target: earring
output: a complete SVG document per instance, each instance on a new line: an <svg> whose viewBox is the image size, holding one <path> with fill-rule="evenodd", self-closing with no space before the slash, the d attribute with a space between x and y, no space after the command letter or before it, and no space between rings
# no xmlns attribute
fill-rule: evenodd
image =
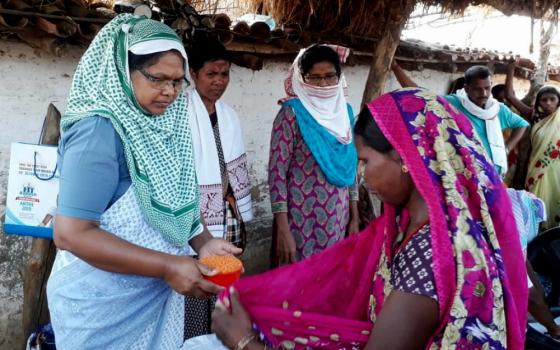
<svg viewBox="0 0 560 350"><path fill-rule="evenodd" d="M401 168L403 173L408 173L409 171L408 167L406 165L402 165L402 166Z"/></svg>
<svg viewBox="0 0 560 350"><path fill-rule="evenodd" d="M358 165L358 172L360 179L361 180L365 179L365 163L362 161L360 161Z"/></svg>

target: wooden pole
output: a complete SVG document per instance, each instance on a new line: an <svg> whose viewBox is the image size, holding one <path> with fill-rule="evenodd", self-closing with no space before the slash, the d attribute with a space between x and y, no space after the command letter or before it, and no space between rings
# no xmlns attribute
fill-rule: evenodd
<svg viewBox="0 0 560 350"><path fill-rule="evenodd" d="M46 295L46 285L55 257L56 249L52 240L37 238L32 239L31 252L23 273L23 280L24 296L22 318L22 328L25 342L34 330L41 324L49 322L49 316ZM42 132L41 144L52 145L57 145L60 137L60 123L61 115L54 105L50 103L45 119Z"/></svg>
<svg viewBox="0 0 560 350"><path fill-rule="evenodd" d="M386 27L383 31L383 35L375 47L366 84L363 95L362 101L362 105L364 105L373 99L383 93L386 80L390 72L392 62L396 49L399 45L401 33L414 7L414 2L409 0L405 0L398 14L387 13Z"/></svg>
<svg viewBox="0 0 560 350"><path fill-rule="evenodd" d="M409 0L405 0L401 11L397 14L388 13L383 36L377 43L373 52L371 64L362 99L362 107L366 104L383 93L386 80L390 73L391 65L395 52L399 44L401 33L414 7L413 1ZM374 218L378 215L378 211L372 209L372 203L379 207L380 203L379 197L371 196L369 191L360 190L359 193L358 205L361 225L365 226ZM360 184L361 189L364 184Z"/></svg>

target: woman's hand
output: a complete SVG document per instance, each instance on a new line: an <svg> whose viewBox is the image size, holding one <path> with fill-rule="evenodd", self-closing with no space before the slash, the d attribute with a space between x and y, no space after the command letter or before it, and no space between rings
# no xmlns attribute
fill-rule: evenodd
<svg viewBox="0 0 560 350"><path fill-rule="evenodd" d="M278 261L278 265L282 265L291 263L296 261L296 245L295 240L287 224L281 224L277 223L276 228L276 253Z"/></svg>
<svg viewBox="0 0 560 350"><path fill-rule="evenodd" d="M527 105L522 101L517 98L513 86L514 82L514 78L515 68L519 66L519 61L518 59L508 64L506 73L505 88L505 97L508 102L515 107L518 111L525 119L530 121L533 116L533 110L532 106ZM514 130L519 130L518 128Z"/></svg>
<svg viewBox="0 0 560 350"><path fill-rule="evenodd" d="M350 218L347 226L346 229L347 236L353 235L359 233L360 231L360 220L358 206L358 201L356 200L350 200L349 206L350 208Z"/></svg>
<svg viewBox="0 0 560 350"><path fill-rule="evenodd" d="M214 238L205 243L198 252L199 258L202 258L207 256L226 255L240 255L243 251L243 250L222 239Z"/></svg>
<svg viewBox="0 0 560 350"><path fill-rule="evenodd" d="M165 265L164 280L169 286L177 292L183 295L187 295L199 298L209 298L225 289L203 278L203 275L211 276L216 274L216 272L192 258L187 256L170 256Z"/></svg>
<svg viewBox="0 0 560 350"><path fill-rule="evenodd" d="M359 225L360 223L359 218L355 217L353 217L349 222L347 228L347 232L348 236L356 234L360 232L360 228Z"/></svg>
<svg viewBox="0 0 560 350"><path fill-rule="evenodd" d="M243 306L240 304L237 291L233 288L230 288L230 298L223 301L219 300L216 302L216 306L212 315L212 330L217 336L228 348L233 349L236 347L240 340L252 333L252 323L249 315Z"/></svg>

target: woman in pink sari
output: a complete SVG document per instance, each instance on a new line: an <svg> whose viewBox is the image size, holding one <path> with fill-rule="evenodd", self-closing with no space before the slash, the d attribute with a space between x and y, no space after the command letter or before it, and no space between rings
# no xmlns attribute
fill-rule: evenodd
<svg viewBox="0 0 560 350"><path fill-rule="evenodd" d="M360 172L369 186L384 202L384 214L364 231L307 260L260 275L242 279L223 297L213 316L213 327L219 339L230 349L384 349L523 349L527 307L527 284L525 278L525 268L510 201L498 174L486 155L467 118L451 108L446 100L422 89L400 90L381 96L362 111L355 127L357 149L361 164Z"/></svg>

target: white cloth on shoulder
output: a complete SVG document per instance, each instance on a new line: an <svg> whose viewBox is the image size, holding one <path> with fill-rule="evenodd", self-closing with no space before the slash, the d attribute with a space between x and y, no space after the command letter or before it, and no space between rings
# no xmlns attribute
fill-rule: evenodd
<svg viewBox="0 0 560 350"><path fill-rule="evenodd" d="M500 103L491 96L489 98L484 108L479 107L470 100L465 90L460 88L456 93L462 105L467 111L476 117L485 121L487 136L491 151L491 156L493 163L497 165L501 168L502 176L506 173L508 164L507 161L507 154L500 121L498 115L500 108Z"/></svg>
<svg viewBox="0 0 560 350"><path fill-rule="evenodd" d="M197 177L200 189L201 201L200 205L202 214L209 230L214 236L222 238L224 233L224 205L223 194L222 181L218 153L211 121L207 110L198 92L194 88L187 91L188 103L192 105L194 112L190 116L190 123ZM253 216L252 212L251 189L248 172L247 163L242 131L237 113L229 106L219 99L215 104L218 122L219 134L228 175L229 182L236 200L238 209L244 222L250 221Z"/></svg>

